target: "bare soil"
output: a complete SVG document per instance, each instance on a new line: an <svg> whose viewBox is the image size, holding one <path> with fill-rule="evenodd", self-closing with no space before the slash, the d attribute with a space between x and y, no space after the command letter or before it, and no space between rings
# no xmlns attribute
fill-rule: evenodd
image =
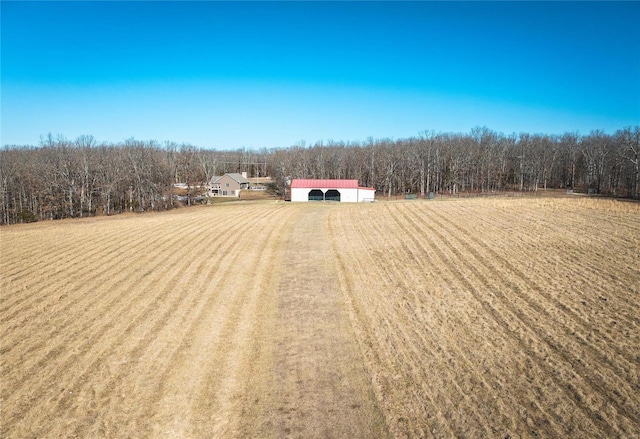
<svg viewBox="0 0 640 439"><path fill-rule="evenodd" d="M638 437L640 429L640 205L606 200L538 198L518 199L414 200L358 205L245 201L196 207L158 214L130 215L19 225L0 229L0 437L345 437Z"/></svg>

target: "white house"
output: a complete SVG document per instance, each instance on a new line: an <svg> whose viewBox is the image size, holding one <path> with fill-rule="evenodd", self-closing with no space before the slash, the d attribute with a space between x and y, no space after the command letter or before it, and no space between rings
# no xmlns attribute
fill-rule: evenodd
<svg viewBox="0 0 640 439"><path fill-rule="evenodd" d="M375 198L375 189L368 187L360 187L357 180L319 179L294 179L291 183L291 202L323 201L354 202L373 202Z"/></svg>

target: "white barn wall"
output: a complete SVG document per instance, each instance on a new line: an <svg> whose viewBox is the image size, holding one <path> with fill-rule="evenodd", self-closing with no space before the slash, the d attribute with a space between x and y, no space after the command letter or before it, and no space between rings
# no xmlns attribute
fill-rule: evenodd
<svg viewBox="0 0 640 439"><path fill-rule="evenodd" d="M356 180L303 180L304 183L295 185L295 179L290 192L292 202L309 202L309 193L313 190L321 190L325 196L328 190L337 190L340 194L340 202L356 203L359 202L370 202L375 200L375 188L359 187Z"/></svg>
<svg viewBox="0 0 640 439"><path fill-rule="evenodd" d="M340 191L341 197L341 202L357 202L358 200L358 189L355 189L347 188L345 189L337 189Z"/></svg>
<svg viewBox="0 0 640 439"><path fill-rule="evenodd" d="M376 193L375 189L368 189L360 188L356 189L345 188L341 189L337 189L340 193L340 203L362 203L366 201L372 201L375 199ZM291 188L291 202L301 202L305 203L309 201L309 193L312 189L304 188ZM319 189L325 194L329 189L325 188L316 188Z"/></svg>
<svg viewBox="0 0 640 439"><path fill-rule="evenodd" d="M312 189L306 188L292 188L291 191L291 201L294 202L308 202L308 195L311 190Z"/></svg>
<svg viewBox="0 0 640 439"><path fill-rule="evenodd" d="M359 188L358 191L358 197L357 201L360 202L373 202L375 198L375 189L365 188Z"/></svg>
<svg viewBox="0 0 640 439"><path fill-rule="evenodd" d="M335 190L339 190L341 202L358 202L359 198L358 189L344 188L339 188ZM313 189L309 188L291 188L291 202L308 202L308 194ZM324 193L333 188L314 188L319 189Z"/></svg>

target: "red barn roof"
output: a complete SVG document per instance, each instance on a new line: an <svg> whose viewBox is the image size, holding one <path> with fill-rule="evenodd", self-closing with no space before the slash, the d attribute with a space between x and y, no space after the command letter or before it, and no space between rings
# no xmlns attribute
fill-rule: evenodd
<svg viewBox="0 0 640 439"><path fill-rule="evenodd" d="M317 189L322 188L332 189L347 188L352 188L356 189L359 188L358 180L325 179L324 179L293 179L291 184L291 188L313 188Z"/></svg>

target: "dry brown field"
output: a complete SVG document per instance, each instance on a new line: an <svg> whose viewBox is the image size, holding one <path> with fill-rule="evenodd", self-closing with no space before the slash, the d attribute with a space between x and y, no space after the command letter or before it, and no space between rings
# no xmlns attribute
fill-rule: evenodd
<svg viewBox="0 0 640 439"><path fill-rule="evenodd" d="M640 205L599 199L542 197L533 199L414 200L360 205L247 201L195 207L157 214L131 215L18 225L0 229L0 437L182 438L297 437L372 438L376 437L493 438L519 437L640 438Z"/></svg>

